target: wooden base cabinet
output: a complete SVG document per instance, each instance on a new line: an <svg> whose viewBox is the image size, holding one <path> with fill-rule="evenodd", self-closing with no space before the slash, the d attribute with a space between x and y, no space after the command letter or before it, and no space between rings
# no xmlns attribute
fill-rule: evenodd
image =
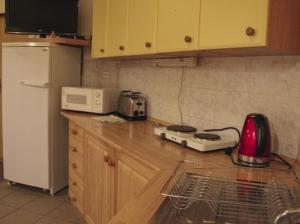
<svg viewBox="0 0 300 224"><path fill-rule="evenodd" d="M108 222L112 217L114 213L114 169L109 163L110 158L112 158L113 153L113 149L110 148L105 144L95 139L89 135L86 135L85 140L85 158L86 164L85 175L86 179L85 182L85 186L86 192L84 196L85 198L85 218L88 224L104 224Z"/></svg>
<svg viewBox="0 0 300 224"><path fill-rule="evenodd" d="M117 204L116 208L118 213L124 206L129 201L139 194L147 184L149 180L151 180L155 173L155 170L135 160L128 156L123 153L119 153L116 157L116 175L117 193L116 191L117 197Z"/></svg>
<svg viewBox="0 0 300 224"><path fill-rule="evenodd" d="M127 203L141 192L148 182L156 173L156 169L128 155L124 152L116 149L110 145L71 122L70 121L69 128L69 194L72 204L84 215L85 219L88 224L107 224L115 214L123 208Z"/></svg>

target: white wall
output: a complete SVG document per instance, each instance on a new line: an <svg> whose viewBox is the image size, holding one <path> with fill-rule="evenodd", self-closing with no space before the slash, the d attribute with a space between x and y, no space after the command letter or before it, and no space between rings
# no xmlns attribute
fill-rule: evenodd
<svg viewBox="0 0 300 224"><path fill-rule="evenodd" d="M89 38L92 32L92 0L79 0L79 13L78 30L79 34L84 36L87 38Z"/></svg>

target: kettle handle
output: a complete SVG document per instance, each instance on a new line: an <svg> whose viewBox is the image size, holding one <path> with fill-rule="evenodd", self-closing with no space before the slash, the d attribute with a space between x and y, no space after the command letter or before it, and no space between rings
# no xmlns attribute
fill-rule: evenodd
<svg viewBox="0 0 300 224"><path fill-rule="evenodd" d="M265 154L268 149L267 145L269 144L270 137L270 133L268 120L267 117L264 116L259 114L260 115L255 116L254 121L255 119L256 132L257 136L256 141L257 150L256 152L256 156L262 156Z"/></svg>

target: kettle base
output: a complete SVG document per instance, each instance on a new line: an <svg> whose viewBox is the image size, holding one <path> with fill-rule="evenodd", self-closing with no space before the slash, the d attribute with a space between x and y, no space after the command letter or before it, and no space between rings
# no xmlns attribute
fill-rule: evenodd
<svg viewBox="0 0 300 224"><path fill-rule="evenodd" d="M270 163L270 158L268 157L252 157L244 155L239 154L238 157L238 161L241 165L249 167L259 168L268 167Z"/></svg>

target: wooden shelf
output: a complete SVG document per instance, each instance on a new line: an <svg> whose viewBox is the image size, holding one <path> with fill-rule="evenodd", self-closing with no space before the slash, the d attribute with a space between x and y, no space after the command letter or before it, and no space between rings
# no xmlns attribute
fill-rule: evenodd
<svg viewBox="0 0 300 224"><path fill-rule="evenodd" d="M53 37L51 38L39 38L41 39L45 39L46 42L48 42L48 41L52 43L59 44L69 45L84 46L90 46L90 42L89 40L81 39L62 38L60 37Z"/></svg>
<svg viewBox="0 0 300 224"><path fill-rule="evenodd" d="M80 46L84 47L86 46L90 46L90 40L83 39L79 39L65 38L54 36L55 37L50 36L45 38L37 38L26 35L5 34L4 34L3 41L4 42L47 42L55 44L59 44L75 46Z"/></svg>

